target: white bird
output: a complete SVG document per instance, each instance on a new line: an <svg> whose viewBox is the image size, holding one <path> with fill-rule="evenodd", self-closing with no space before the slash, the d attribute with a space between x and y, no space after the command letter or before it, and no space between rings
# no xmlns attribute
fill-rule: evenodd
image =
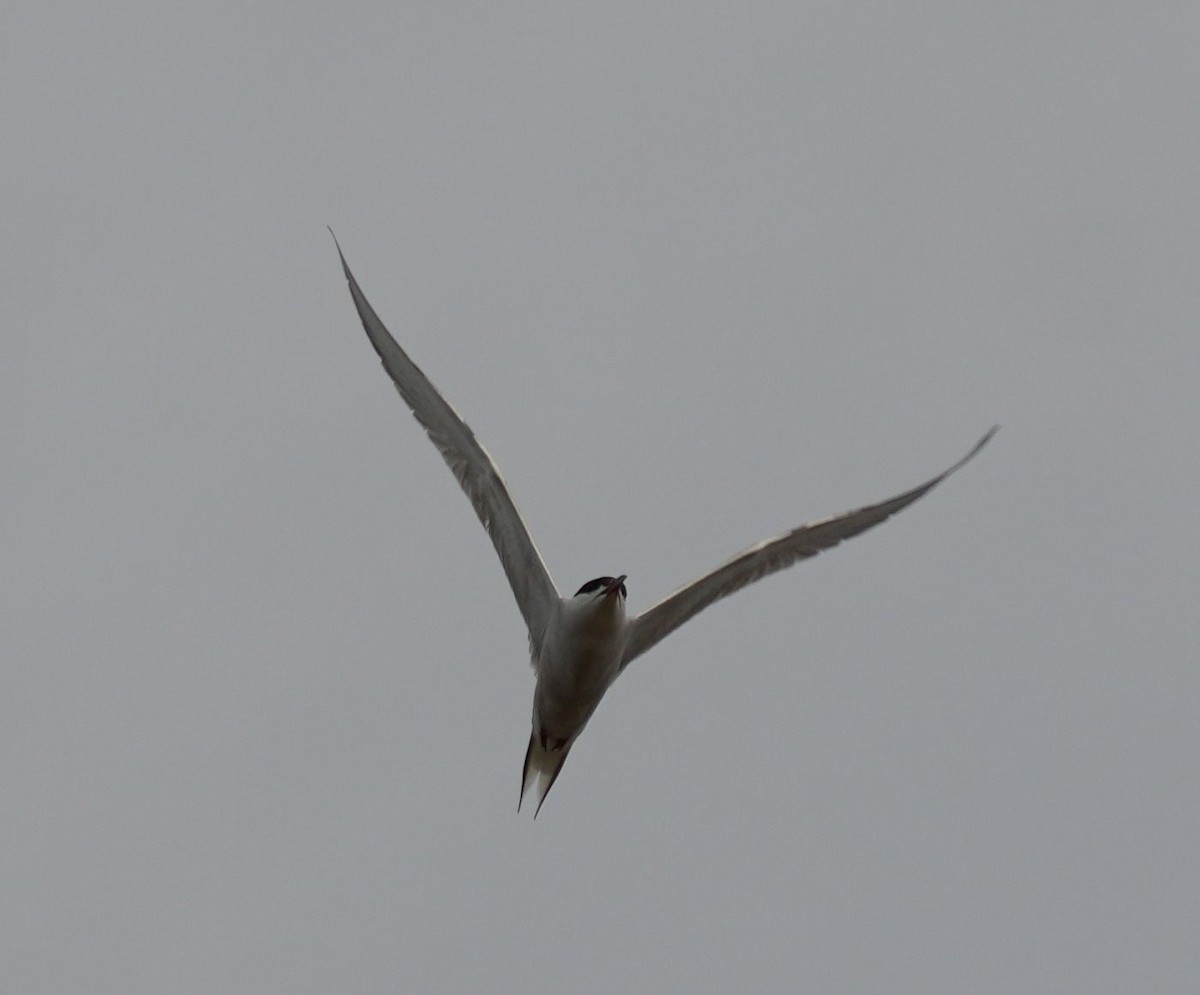
<svg viewBox="0 0 1200 995"><path fill-rule="evenodd" d="M338 245L338 251L353 300L369 339L392 381L454 474L492 540L528 630L531 660L536 675L531 732L524 762L518 810L530 785L536 780L537 816L573 745L606 692L627 665L713 602L869 529L919 499L978 453L999 428L995 425L954 465L921 485L887 500L807 524L752 546L633 617L626 616L626 575L589 580L570 598L561 597L511 497L499 469L467 425L392 337L362 292Z"/></svg>

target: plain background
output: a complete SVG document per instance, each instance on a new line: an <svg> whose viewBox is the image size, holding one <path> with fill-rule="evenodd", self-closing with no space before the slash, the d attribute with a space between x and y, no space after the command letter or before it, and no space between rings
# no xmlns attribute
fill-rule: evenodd
<svg viewBox="0 0 1200 995"><path fill-rule="evenodd" d="M5 145L0 441L3 446L0 941L6 992L1195 992L1200 983L1197 413L1200 216L1195 4L904 4L9 4L0 35ZM624 571L635 610L768 534L904 490L952 462L994 421L1005 427L974 464L886 526L710 609L629 669L599 709L537 821L515 811L532 687L522 624L489 543L441 461L395 395L359 328L325 224L331 224L383 319L496 455L561 588Z"/></svg>

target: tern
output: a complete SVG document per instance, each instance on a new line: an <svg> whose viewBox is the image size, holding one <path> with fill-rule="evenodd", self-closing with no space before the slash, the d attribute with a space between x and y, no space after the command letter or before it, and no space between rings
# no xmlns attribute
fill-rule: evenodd
<svg viewBox="0 0 1200 995"><path fill-rule="evenodd" d="M536 676L531 731L523 765L518 811L530 787L536 785L535 819L574 745L609 687L629 664L709 605L759 580L874 527L922 497L974 457L999 429L995 425L956 463L924 483L889 499L801 526L750 547L635 616L626 615L626 575L597 577L582 585L571 598L561 597L493 459L477 440L473 432L393 338L361 290L334 238L352 299L368 337L391 380L455 476L491 538L527 628L531 661Z"/></svg>

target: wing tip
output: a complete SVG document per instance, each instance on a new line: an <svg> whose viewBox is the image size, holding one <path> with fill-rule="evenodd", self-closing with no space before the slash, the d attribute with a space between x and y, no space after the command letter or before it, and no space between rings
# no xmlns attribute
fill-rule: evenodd
<svg viewBox="0 0 1200 995"><path fill-rule="evenodd" d="M350 283L355 283L354 278L348 266L348 264L339 242L331 226L325 225L330 234L334 242L345 276Z"/></svg>
<svg viewBox="0 0 1200 995"><path fill-rule="evenodd" d="M995 424L984 433L984 434L961 459L943 474L943 478L957 470L974 458L991 440L1001 428L1000 424Z"/></svg>
<svg viewBox="0 0 1200 995"><path fill-rule="evenodd" d="M993 438L997 434L1001 427L998 423L991 426L983 436L972 449L972 453L977 452Z"/></svg>

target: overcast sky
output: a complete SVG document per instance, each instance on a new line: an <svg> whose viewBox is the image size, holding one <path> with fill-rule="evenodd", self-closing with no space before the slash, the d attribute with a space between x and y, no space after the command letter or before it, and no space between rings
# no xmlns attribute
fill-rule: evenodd
<svg viewBox="0 0 1200 995"><path fill-rule="evenodd" d="M1177 992L1200 988L1200 601L1197 455L1200 287L1200 17L1193 3L646 5L594 5L18 3L3 15L3 284L0 758L0 961L9 992ZM635 611L755 540L912 486L955 460L994 422L1004 428L974 464L883 527L711 608L631 667L603 701L536 822L515 811L533 687L522 622L490 545L448 471L393 391L359 327L325 224L330 224L382 318L495 454L561 589L624 572Z"/></svg>

